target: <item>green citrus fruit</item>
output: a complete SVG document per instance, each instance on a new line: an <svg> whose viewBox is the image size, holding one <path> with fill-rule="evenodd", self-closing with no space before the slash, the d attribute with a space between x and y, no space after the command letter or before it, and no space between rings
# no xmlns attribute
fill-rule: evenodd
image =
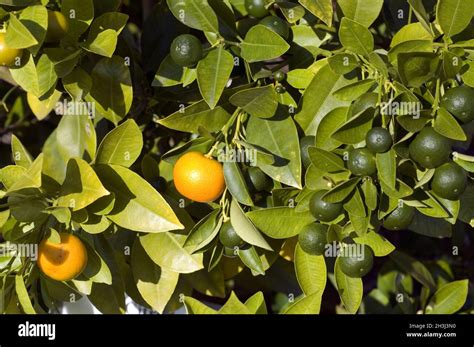
<svg viewBox="0 0 474 347"><path fill-rule="evenodd" d="M315 146L315 136L304 136L300 141L300 151L303 164L305 167L309 167L311 163L310 157L308 151L308 147L313 146Z"/></svg>
<svg viewBox="0 0 474 347"><path fill-rule="evenodd" d="M401 206L399 206L386 217L383 222L383 227L388 230L392 230L393 231L406 229L410 224L415 214L415 208L404 204Z"/></svg>
<svg viewBox="0 0 474 347"><path fill-rule="evenodd" d="M247 179L249 187L253 192L267 191L271 190L273 186L273 182L262 170L257 167L249 167L247 174Z"/></svg>
<svg viewBox="0 0 474 347"><path fill-rule="evenodd" d="M286 92L286 88L282 85L280 84L276 86L275 85L275 90L278 94L282 94Z"/></svg>
<svg viewBox="0 0 474 347"><path fill-rule="evenodd" d="M5 35L4 33L0 33L0 66L11 66L15 63L15 59L21 57L23 50L19 49L15 49L7 47L5 41Z"/></svg>
<svg viewBox="0 0 474 347"><path fill-rule="evenodd" d="M225 247L224 247L223 255L229 258L234 258L238 256L237 252L235 248Z"/></svg>
<svg viewBox="0 0 474 347"><path fill-rule="evenodd" d="M348 169L356 176L369 176L373 175L376 171L376 164L375 159L373 153L369 149L365 148L358 148L353 150L349 154L347 164Z"/></svg>
<svg viewBox="0 0 474 347"><path fill-rule="evenodd" d="M461 121L465 123L469 122L474 120L474 89L470 87L466 86L461 86L449 89L444 95L441 102L441 106L445 108L452 114Z"/></svg>
<svg viewBox="0 0 474 347"><path fill-rule="evenodd" d="M230 222L228 221L223 224L219 233L219 239L222 245L229 248L233 248L239 246L243 244L243 240L240 237L235 231Z"/></svg>
<svg viewBox="0 0 474 347"><path fill-rule="evenodd" d="M421 131L409 145L409 153L412 159L424 168L435 168L448 161L451 151L451 146L452 144L450 140L436 132L432 127L424 127Z"/></svg>
<svg viewBox="0 0 474 347"><path fill-rule="evenodd" d="M267 1L263 0L245 0L245 7L249 15L250 15L257 18L262 18L268 15L269 13L265 6Z"/></svg>
<svg viewBox="0 0 474 347"><path fill-rule="evenodd" d="M61 12L57 11L48 11L48 26L46 35L45 40L47 42L57 42L61 40L67 33L69 29L69 23L67 17L62 14Z"/></svg>
<svg viewBox="0 0 474 347"><path fill-rule="evenodd" d="M432 190L439 196L446 199L453 200L457 200L466 188L467 184L467 175L464 169L460 167L460 166L453 162L449 162L442 165L436 169L434 175L432 179L431 186Z"/></svg>
<svg viewBox="0 0 474 347"><path fill-rule="evenodd" d="M313 194L310 200L309 206L311 214L320 221L325 222L329 222L335 219L342 211L342 204L338 203L332 203L326 202L322 200L322 196L328 191L326 190L322 190Z"/></svg>
<svg viewBox="0 0 474 347"><path fill-rule="evenodd" d="M304 227L301 231L298 238L299 243L302 249L307 253L313 255L320 255L324 254L326 243L327 245L327 231L328 227L319 223L313 223Z"/></svg>
<svg viewBox="0 0 474 347"><path fill-rule="evenodd" d="M366 136L366 142L367 148L371 151L375 153L385 153L392 147L393 141L389 131L387 129L380 127L375 127L368 132Z"/></svg>
<svg viewBox="0 0 474 347"><path fill-rule="evenodd" d="M260 21L259 24L265 26L279 35L286 40L289 36L289 27L286 21L276 16L267 16Z"/></svg>
<svg viewBox="0 0 474 347"><path fill-rule="evenodd" d="M284 71L279 70L274 73L274 78L277 82L281 82L285 80L286 79L286 75Z"/></svg>
<svg viewBox="0 0 474 347"><path fill-rule="evenodd" d="M192 35L188 34L183 34L174 39L171 45L170 53L171 57L176 64L185 67L191 67L197 64L201 60L203 53L202 47L201 43L198 38Z"/></svg>
<svg viewBox="0 0 474 347"><path fill-rule="evenodd" d="M357 252L347 252L348 254L342 254L339 258L339 264L341 269L343 273L350 277L357 278L363 277L371 270L373 266L373 262L374 254L371 248L366 245L363 245L361 254L357 254ZM345 250L349 249L347 246ZM361 249L358 246L357 249Z"/></svg>

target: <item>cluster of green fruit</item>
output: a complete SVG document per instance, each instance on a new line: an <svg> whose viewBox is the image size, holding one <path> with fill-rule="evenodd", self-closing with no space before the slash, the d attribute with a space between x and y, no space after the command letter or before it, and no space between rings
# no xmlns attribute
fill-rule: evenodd
<svg viewBox="0 0 474 347"><path fill-rule="evenodd" d="M416 135L409 145L408 150L410 159L423 170L434 169L434 173L429 187L438 197L450 200L458 200L466 188L468 179L467 172L461 167L451 160L453 141L439 134L432 126L426 126ZM310 212L318 222L306 226L299 235L299 244L304 251L313 255L323 255L328 243L327 225L322 223L328 223L333 221L343 213L343 203L334 203L325 201L324 197L329 190L320 190L313 194L309 203ZM346 166L353 176L360 177L372 177L377 173L377 168L375 156L379 153L385 153L391 149L394 143L391 133L385 127L374 127L366 134L365 147L352 149L347 154ZM474 90L466 85L447 90L439 106L443 107L464 123L474 121L474 110L472 106L474 99ZM415 214L415 208L401 202L393 211L384 218L382 225L385 229L394 231L406 229L411 223ZM341 270L351 277L360 277L366 274L371 269L373 262L373 253L369 246L364 246L366 255L362 258L341 256ZM301 155L304 166L308 167L311 161L308 152L308 147L314 146L315 140L314 136L306 136L301 141Z"/></svg>
<svg viewBox="0 0 474 347"><path fill-rule="evenodd" d="M357 278L362 277L369 273L373 266L374 254L371 248L366 245L361 245L362 250L359 255L357 252L348 252L345 254L344 250L349 247L343 247L340 252L339 257L341 269L347 276ZM311 255L324 255L329 246L327 237L328 231L328 226L320 223L312 223L303 228L298 237L298 242L302 250Z"/></svg>
<svg viewBox="0 0 474 347"><path fill-rule="evenodd" d="M48 25L44 41L47 43L55 43L60 41L67 33L69 29L69 23L67 17L58 11L48 11ZM21 49L9 47L6 42L5 33L0 32L0 66L7 66L9 67L14 66L18 58L21 58L23 54L23 50Z"/></svg>

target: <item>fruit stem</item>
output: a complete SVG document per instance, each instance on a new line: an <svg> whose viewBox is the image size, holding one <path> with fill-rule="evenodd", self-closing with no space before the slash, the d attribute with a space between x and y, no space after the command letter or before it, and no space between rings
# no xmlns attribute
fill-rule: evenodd
<svg viewBox="0 0 474 347"><path fill-rule="evenodd" d="M432 115L434 116L437 111L439 108L440 90L440 80L439 77L436 81L436 85L435 98L432 109Z"/></svg>
<svg viewBox="0 0 474 347"><path fill-rule="evenodd" d="M6 101L11 94L18 86L14 86L8 91L7 92L1 100L0 103L4 108L6 112L9 112L8 105L7 107Z"/></svg>

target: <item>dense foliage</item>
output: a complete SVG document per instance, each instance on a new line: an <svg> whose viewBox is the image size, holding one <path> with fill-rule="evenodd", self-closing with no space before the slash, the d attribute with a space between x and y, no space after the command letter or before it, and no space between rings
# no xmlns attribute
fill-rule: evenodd
<svg viewBox="0 0 474 347"><path fill-rule="evenodd" d="M0 184L0 265L1 311L8 313L55 312L62 302L73 302L85 295L102 313L124 313L126 295L144 307L168 314L184 305L189 313L472 313L474 309L474 183L474 154L471 146L474 129L474 2L466 0L290 0L169 0L165 1L77 0L0 0L0 100Z"/></svg>

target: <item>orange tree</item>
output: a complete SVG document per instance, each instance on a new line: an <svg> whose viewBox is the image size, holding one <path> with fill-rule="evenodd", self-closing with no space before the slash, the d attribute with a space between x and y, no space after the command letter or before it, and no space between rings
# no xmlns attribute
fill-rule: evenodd
<svg viewBox="0 0 474 347"><path fill-rule="evenodd" d="M124 313L127 295L140 305L161 312L172 312L184 305L188 313L450 313L473 311L474 186L471 178L474 168L471 143L474 126L473 2L457 0L420 1L346 0L285 1L253 0L128 1L112 0L0 0L1 183L0 198L0 283L2 312L54 312L62 303L86 297L103 313Z"/></svg>

